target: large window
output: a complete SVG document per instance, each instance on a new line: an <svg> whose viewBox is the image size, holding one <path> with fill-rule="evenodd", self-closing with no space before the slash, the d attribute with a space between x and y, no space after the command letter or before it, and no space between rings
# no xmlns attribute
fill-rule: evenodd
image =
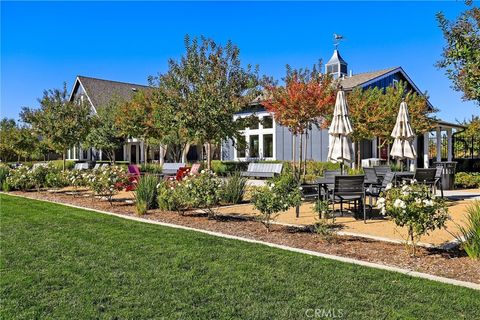
<svg viewBox="0 0 480 320"><path fill-rule="evenodd" d="M263 137L263 157L268 158L272 158L273 156L273 134L264 134Z"/></svg>
<svg viewBox="0 0 480 320"><path fill-rule="evenodd" d="M262 122L264 130L265 129L269 128L273 128L273 121L272 116L264 116Z"/></svg>
<svg viewBox="0 0 480 320"><path fill-rule="evenodd" d="M274 120L271 114L262 111L260 114L254 114L252 120L252 115L245 115L249 118L248 122L251 124L248 127L241 130L242 136L236 140L234 150L234 159L237 160L264 159L275 160L275 137Z"/></svg>
<svg viewBox="0 0 480 320"><path fill-rule="evenodd" d="M259 140L259 135L250 135L249 154L250 157L253 158L258 158L259 156L259 151L260 147Z"/></svg>

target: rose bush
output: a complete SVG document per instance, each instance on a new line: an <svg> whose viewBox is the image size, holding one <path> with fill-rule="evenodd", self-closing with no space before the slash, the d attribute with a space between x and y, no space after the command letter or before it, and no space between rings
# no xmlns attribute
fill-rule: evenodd
<svg viewBox="0 0 480 320"><path fill-rule="evenodd" d="M84 180L95 195L105 196L108 200L112 205L112 197L119 191L124 189L130 184L127 171L124 167L116 166L105 166L107 167L102 167L94 171L87 173L82 173L81 177Z"/></svg>
<svg viewBox="0 0 480 320"><path fill-rule="evenodd" d="M261 213L260 220L265 227L270 231L271 223L274 217L281 212L285 211L294 206L300 205L301 201L301 193L293 174L283 174L283 175L270 181L268 181L266 186L262 187L257 187L252 194L252 202L255 208Z"/></svg>
<svg viewBox="0 0 480 320"><path fill-rule="evenodd" d="M406 227L408 232L408 243L413 255L415 255L418 241L420 237L438 228L443 228L446 222L449 217L447 208L444 200L435 196L427 185L422 184L418 184L414 181L410 184L404 184L400 187L386 188L384 196L379 198L376 205L381 209L381 213L389 215L394 221L397 226Z"/></svg>

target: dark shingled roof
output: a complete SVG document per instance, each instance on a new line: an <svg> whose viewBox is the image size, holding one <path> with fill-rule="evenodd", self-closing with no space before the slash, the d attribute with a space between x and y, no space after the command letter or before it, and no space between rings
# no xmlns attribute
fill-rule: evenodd
<svg viewBox="0 0 480 320"><path fill-rule="evenodd" d="M115 98L123 100L127 100L131 99L136 90L144 90L150 88L147 86L130 83L107 80L100 79L82 76L77 77L94 107L97 108L108 104L111 99Z"/></svg>
<svg viewBox="0 0 480 320"><path fill-rule="evenodd" d="M361 73L354 75L350 77L344 77L346 78L340 80L340 84L342 85L344 89L349 90L382 76L396 69L398 69L401 67L392 67L394 68L390 68L371 72Z"/></svg>

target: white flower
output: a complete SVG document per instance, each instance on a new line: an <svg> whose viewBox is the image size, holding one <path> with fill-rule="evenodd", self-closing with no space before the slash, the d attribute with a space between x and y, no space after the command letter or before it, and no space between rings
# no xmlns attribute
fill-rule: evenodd
<svg viewBox="0 0 480 320"><path fill-rule="evenodd" d="M422 202L422 200L418 198L416 198L415 201L416 204L421 204Z"/></svg>
<svg viewBox="0 0 480 320"><path fill-rule="evenodd" d="M410 181L412 185L413 184L414 184L418 181L415 179L413 179Z"/></svg>
<svg viewBox="0 0 480 320"><path fill-rule="evenodd" d="M387 191L391 189L392 187L392 183L388 183L385 189Z"/></svg>
<svg viewBox="0 0 480 320"><path fill-rule="evenodd" d="M382 215L386 215L386 208L384 207L382 207L380 212L381 212Z"/></svg>
<svg viewBox="0 0 480 320"><path fill-rule="evenodd" d="M201 174L204 174L205 172L205 170L201 170Z"/></svg>
<svg viewBox="0 0 480 320"><path fill-rule="evenodd" d="M434 204L432 200L425 199L424 201L423 199L423 203L426 205L424 206L433 206Z"/></svg>
<svg viewBox="0 0 480 320"><path fill-rule="evenodd" d="M402 186L402 190L405 191L409 189L409 186L405 184Z"/></svg>
<svg viewBox="0 0 480 320"><path fill-rule="evenodd" d="M406 206L405 202L404 201L400 199L396 199L394 202L393 206L396 208L405 208Z"/></svg>

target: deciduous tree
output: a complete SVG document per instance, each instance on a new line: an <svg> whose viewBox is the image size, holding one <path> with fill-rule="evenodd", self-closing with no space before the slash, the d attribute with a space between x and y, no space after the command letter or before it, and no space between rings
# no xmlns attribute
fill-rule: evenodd
<svg viewBox="0 0 480 320"><path fill-rule="evenodd" d="M98 150L102 150L102 154L105 154L111 162L115 162L115 150L121 146L125 139L116 121L119 114L120 107L122 102L114 98L106 105L98 107L96 117L92 117L92 128L86 137L84 145L88 147L92 147Z"/></svg>
<svg viewBox="0 0 480 320"><path fill-rule="evenodd" d="M211 149L212 144L219 144L224 140L238 135L238 127L233 120L233 115L253 100L259 93L259 84L258 69L250 66L242 67L239 56L241 51L229 40L224 47L217 44L211 39L203 37L191 39L187 34L185 38L186 54L178 61L170 60L168 73L156 77L159 87L163 87L164 93L168 96L163 106L168 110L173 110L182 137L188 137L189 143L207 144L207 167L210 168L212 154Z"/></svg>
<svg viewBox="0 0 480 320"><path fill-rule="evenodd" d="M72 102L68 100L66 85L65 83L62 89L44 90L43 98L39 99L40 109L22 108L21 117L24 122L30 125L34 133L44 139L53 150L62 154L63 158L63 168L65 171L65 158L67 149L71 148L77 144L83 142L89 131L91 124L91 120L92 114L90 106L80 100Z"/></svg>
<svg viewBox="0 0 480 320"><path fill-rule="evenodd" d="M474 100L480 107L480 8L474 6L472 1L465 1L471 8L462 13L455 21L449 21L442 12L437 14L437 19L446 41L441 60L437 64L438 67L445 69L447 77L453 82L453 89L463 92L463 99L468 100Z"/></svg>
<svg viewBox="0 0 480 320"><path fill-rule="evenodd" d="M304 133L314 125L324 128L327 124L326 117L331 116L333 109L335 98L335 88L332 77L321 73L321 62L318 66L314 65L312 70L307 69L295 70L287 66L284 80L285 86L271 85L266 85L266 93L267 99L262 103L268 111L273 113L276 122L281 125L286 127L291 131L293 135L300 135L300 146L299 150L300 156L300 172L302 172L302 137ZM295 161L295 155L293 161L295 168Z"/></svg>

